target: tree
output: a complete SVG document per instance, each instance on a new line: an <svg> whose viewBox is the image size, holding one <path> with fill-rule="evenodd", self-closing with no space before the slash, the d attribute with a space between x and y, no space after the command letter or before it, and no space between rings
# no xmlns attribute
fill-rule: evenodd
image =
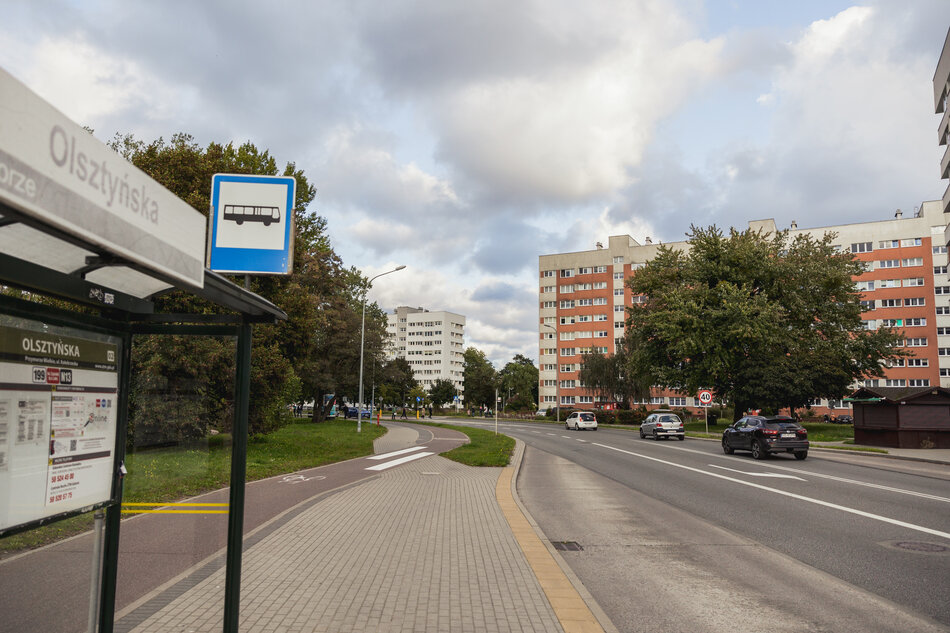
<svg viewBox="0 0 950 633"><path fill-rule="evenodd" d="M647 296L645 302L628 309L629 318L624 344L630 372L650 377L650 383L688 393L709 387L717 397L733 403L736 419L749 407L771 410L802 407L814 397L841 398L858 379L882 375L882 363L905 354L895 347L903 335L889 328L868 331L861 319L860 295L852 279L865 270L850 252L835 252L832 233L818 240L804 233L790 240L786 231L767 236L759 232L731 230L728 238L715 226L704 229L692 226L686 252L661 246L656 257L627 281L633 293Z"/></svg>
<svg viewBox="0 0 950 633"><path fill-rule="evenodd" d="M401 406L409 403L410 394L418 385L411 365L404 358L395 358L384 365L380 372L380 381L385 392L384 403Z"/></svg>
<svg viewBox="0 0 950 633"><path fill-rule="evenodd" d="M578 377L581 383L605 400L618 403L621 409L629 409L631 400L642 400L648 397L651 385L650 376L634 373L634 368L629 363L627 354L621 345L615 354L607 355L592 351L583 355Z"/></svg>
<svg viewBox="0 0 950 633"><path fill-rule="evenodd" d="M453 401L457 393L455 385L449 379L440 378L433 382L429 390L429 396L434 406L441 407L446 403Z"/></svg>
<svg viewBox="0 0 950 633"><path fill-rule="evenodd" d="M538 400L539 378L539 371L532 360L520 354L516 354L512 360L497 374L500 388L506 399L506 406L519 410L535 409Z"/></svg>
<svg viewBox="0 0 950 633"><path fill-rule="evenodd" d="M483 406L495 408L495 393L497 374L491 363L487 358L484 352L473 347L468 347L464 353L464 367L463 372L465 399L468 406L472 407Z"/></svg>

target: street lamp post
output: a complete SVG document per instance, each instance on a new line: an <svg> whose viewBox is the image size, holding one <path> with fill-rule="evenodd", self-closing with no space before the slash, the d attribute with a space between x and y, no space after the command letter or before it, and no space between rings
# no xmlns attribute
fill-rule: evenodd
<svg viewBox="0 0 950 633"><path fill-rule="evenodd" d="M556 358L555 369L555 389L557 422L560 423L560 410L559 387L559 373L556 354L555 353ZM541 323L541 325L552 330L555 336L555 352L557 352L557 329L553 326Z"/></svg>
<svg viewBox="0 0 950 633"><path fill-rule="evenodd" d="M367 287L363 294L362 307L361 330L360 362L359 371L359 389L357 415L357 431L361 433L361 416L363 405L363 368L364 350L365 328L365 313L366 297L369 289L376 278L404 269L406 265L401 265L393 269L379 274L371 278L367 283Z"/></svg>

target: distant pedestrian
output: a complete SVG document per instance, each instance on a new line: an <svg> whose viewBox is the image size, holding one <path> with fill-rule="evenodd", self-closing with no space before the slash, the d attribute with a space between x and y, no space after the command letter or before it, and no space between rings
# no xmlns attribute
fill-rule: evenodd
<svg viewBox="0 0 950 633"><path fill-rule="evenodd" d="M348 406L344 404L341 410L344 416L345 420L348 416L349 407Z"/></svg>
<svg viewBox="0 0 950 633"><path fill-rule="evenodd" d="M391 418L392 420L396 420L397 413L397 409L395 405L392 406L392 411Z"/></svg>
<svg viewBox="0 0 950 633"><path fill-rule="evenodd" d="M402 408L401 415L401 419L407 419L407 415L406 408L404 405Z"/></svg>
<svg viewBox="0 0 950 633"><path fill-rule="evenodd" d="M431 404L428 408L428 415L429 419L432 419L433 409L432 405Z"/></svg>

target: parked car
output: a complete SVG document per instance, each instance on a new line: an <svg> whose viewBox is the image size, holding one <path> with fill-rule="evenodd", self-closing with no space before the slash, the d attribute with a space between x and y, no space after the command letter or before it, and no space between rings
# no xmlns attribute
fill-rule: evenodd
<svg viewBox="0 0 950 633"><path fill-rule="evenodd" d="M722 437L722 449L725 454L732 454L737 450L749 450L755 459L765 459L772 453L784 452L793 453L796 459L802 460L807 457L809 442L807 438L807 430L790 416L745 416L724 431Z"/></svg>
<svg viewBox="0 0 950 633"><path fill-rule="evenodd" d="M640 436L642 440L648 436L657 441L662 437L675 437L681 441L685 440L685 429L682 421L677 414L669 411L656 411L647 417L640 426Z"/></svg>
<svg viewBox="0 0 950 633"><path fill-rule="evenodd" d="M357 418L357 407L348 407L345 411L345 418L350 419L350 418L355 419ZM364 419L369 419L371 416L370 410L365 408L360 411L360 417Z"/></svg>
<svg viewBox="0 0 950 633"><path fill-rule="evenodd" d="M844 415L834 416L831 418L831 422L837 424L853 424L853 418L851 415L843 414Z"/></svg>
<svg viewBox="0 0 950 633"><path fill-rule="evenodd" d="M591 429L596 431L598 427L595 414L591 412L581 411L573 412L566 420L566 429L571 430Z"/></svg>

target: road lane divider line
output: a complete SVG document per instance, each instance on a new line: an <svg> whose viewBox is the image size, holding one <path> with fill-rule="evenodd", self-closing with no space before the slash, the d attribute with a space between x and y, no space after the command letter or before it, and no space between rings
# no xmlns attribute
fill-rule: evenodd
<svg viewBox="0 0 950 633"><path fill-rule="evenodd" d="M950 533L944 532L871 513L829 502L739 479L732 477L669 461L598 443L592 443L592 445L686 470L751 487L802 501L890 524L950 540Z"/></svg>
<svg viewBox="0 0 950 633"><path fill-rule="evenodd" d="M760 466L799 474L814 477L832 480L896 493L909 495L941 502L950 503L950 498L930 494L921 492L852 479L796 468L792 468L775 464L763 463ZM675 450L708 456L712 454L704 451L671 446L669 450ZM713 454L712 456L724 459L734 459L728 456Z"/></svg>
<svg viewBox="0 0 950 633"><path fill-rule="evenodd" d="M418 459L436 454L432 452L424 452L422 453L416 453L409 455L387 462L366 468L365 470L375 471L379 471Z"/></svg>
<svg viewBox="0 0 950 633"><path fill-rule="evenodd" d="M382 460L417 451L427 448L426 446L415 446L413 447L383 454L367 457L367 459L372 460Z"/></svg>
<svg viewBox="0 0 950 633"><path fill-rule="evenodd" d="M712 464L708 464L709 467L725 470L751 476L760 477L793 479L801 481L807 481L804 479L798 476L776 473L748 472Z"/></svg>

